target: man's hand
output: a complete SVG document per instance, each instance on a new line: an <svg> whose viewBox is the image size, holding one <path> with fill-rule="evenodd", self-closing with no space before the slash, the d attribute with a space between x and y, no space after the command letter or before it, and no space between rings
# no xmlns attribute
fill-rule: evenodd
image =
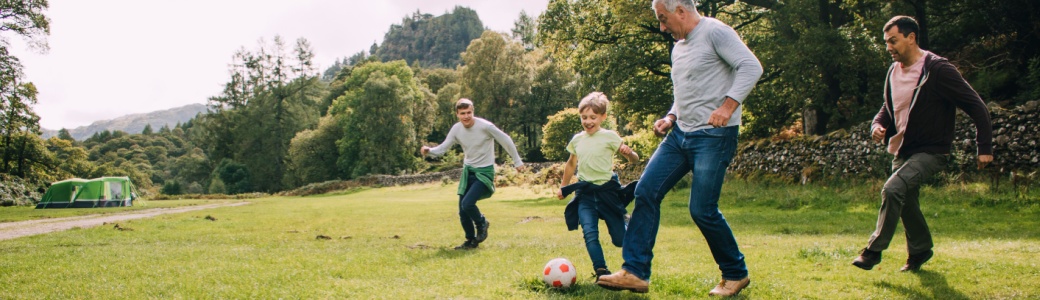
<svg viewBox="0 0 1040 300"><path fill-rule="evenodd" d="M522 171L526 170L526 165L522 165L514 168L518 172L524 172Z"/></svg>
<svg viewBox="0 0 1040 300"><path fill-rule="evenodd" d="M727 96L724 101L723 105L713 111L709 118L708 123L714 127L723 127L727 125L737 107L741 104L734 99Z"/></svg>
<svg viewBox="0 0 1040 300"><path fill-rule="evenodd" d="M884 138L886 133L886 131L883 127L879 126L875 127L872 132L872 137L873 141L877 142L881 142Z"/></svg>
<svg viewBox="0 0 1040 300"><path fill-rule="evenodd" d="M659 137L663 137L673 125L674 121L669 117L667 116L663 118L656 121L654 125L654 131L655 135Z"/></svg>
<svg viewBox="0 0 1040 300"><path fill-rule="evenodd" d="M978 169L980 170L993 161L994 157L993 155L979 155L978 158Z"/></svg>
<svg viewBox="0 0 1040 300"><path fill-rule="evenodd" d="M564 199L564 196L562 192L562 189L558 189L556 192L557 198L560 200Z"/></svg>
<svg viewBox="0 0 1040 300"><path fill-rule="evenodd" d="M423 157L425 157L429 152L431 148L427 146L422 146L420 151Z"/></svg>

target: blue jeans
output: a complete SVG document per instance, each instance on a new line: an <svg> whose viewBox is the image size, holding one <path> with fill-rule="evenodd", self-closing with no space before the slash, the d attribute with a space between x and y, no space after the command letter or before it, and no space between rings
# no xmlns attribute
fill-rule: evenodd
<svg viewBox="0 0 1040 300"><path fill-rule="evenodd" d="M460 195L459 206L459 214L461 224L465 233L465 239L470 240L475 239L475 228L478 224L482 224L485 220L476 204L480 196L488 191L487 186L477 179L474 174L469 174L467 179L468 185L464 195Z"/></svg>
<svg viewBox="0 0 1040 300"><path fill-rule="evenodd" d="M729 127L704 129L686 133L674 127L652 156L636 187L635 194L635 205L629 224L623 247L624 269L645 280L650 280L654 246L660 224L660 212L662 200L668 191L686 174L693 172L689 203L689 213L705 238L715 260L722 272L722 279L737 280L747 277L748 272L744 260L731 229L717 206L726 170L735 152L739 126Z"/></svg>
<svg viewBox="0 0 1040 300"><path fill-rule="evenodd" d="M595 196L589 195L581 199L578 203L578 209L579 221L581 225L587 250L593 264L593 269L603 268L607 268L601 244L599 240L599 232L598 227L600 218L604 220L611 238L612 244L621 248L625 234L625 225L623 217L609 213L599 213L598 208L598 200Z"/></svg>

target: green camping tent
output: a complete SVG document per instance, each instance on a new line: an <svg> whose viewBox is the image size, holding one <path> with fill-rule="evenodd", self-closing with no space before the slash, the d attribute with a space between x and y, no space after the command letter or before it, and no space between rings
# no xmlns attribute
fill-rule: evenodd
<svg viewBox="0 0 1040 300"><path fill-rule="evenodd" d="M132 200L137 199L137 190L128 177L102 177L89 180L75 178L52 183L36 208L70 208L132 206Z"/></svg>

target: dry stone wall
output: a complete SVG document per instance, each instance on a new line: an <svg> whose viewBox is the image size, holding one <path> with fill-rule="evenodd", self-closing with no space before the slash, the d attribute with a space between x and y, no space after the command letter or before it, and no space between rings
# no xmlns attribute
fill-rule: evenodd
<svg viewBox="0 0 1040 300"><path fill-rule="evenodd" d="M744 142L738 148L738 152L730 168L731 172L741 175L769 174L795 180L808 181L818 178L836 178L854 176L884 176L889 173L892 156L885 151L884 146L870 140L869 121L846 130L839 130L824 136L800 137L789 140L761 140ZM1028 171L1040 169L1040 146L1038 142L1040 135L1037 124L1040 120L1040 102L1032 101L1011 110L990 106L991 118L993 123L995 160L987 172L1001 173L1015 171ZM969 173L976 172L975 127L965 114L958 112L954 142L951 155L950 170Z"/></svg>

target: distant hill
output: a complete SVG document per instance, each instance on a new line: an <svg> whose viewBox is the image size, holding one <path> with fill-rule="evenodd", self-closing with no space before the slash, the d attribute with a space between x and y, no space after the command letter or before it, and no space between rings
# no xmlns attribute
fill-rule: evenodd
<svg viewBox="0 0 1040 300"><path fill-rule="evenodd" d="M95 133L106 130L113 131L122 131L133 134L142 132L146 125L150 124L154 131L158 131L161 127L166 126L173 127L179 123L184 123L193 118L198 114L207 112L207 106L203 104L191 104L185 106L164 110L147 113L126 115L118 118L107 120L97 121L87 126L83 126L68 130L74 139L81 141L91 136ZM58 130L44 129L42 137L45 139L58 135Z"/></svg>

